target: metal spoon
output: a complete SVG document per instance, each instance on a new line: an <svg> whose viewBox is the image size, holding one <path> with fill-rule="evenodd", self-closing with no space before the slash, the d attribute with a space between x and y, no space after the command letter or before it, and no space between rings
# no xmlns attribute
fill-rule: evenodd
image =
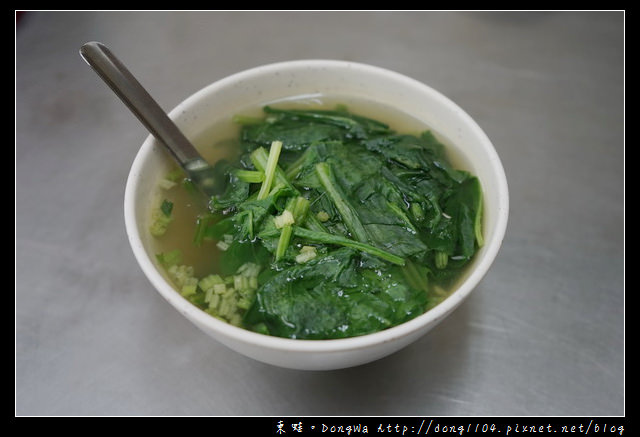
<svg viewBox="0 0 640 437"><path fill-rule="evenodd" d="M188 178L207 196L218 194L222 191L219 181L220 177L199 153L159 105L117 57L103 44L99 42L88 42L80 47L80 54L93 69L111 88L157 140L164 145L186 173Z"/></svg>

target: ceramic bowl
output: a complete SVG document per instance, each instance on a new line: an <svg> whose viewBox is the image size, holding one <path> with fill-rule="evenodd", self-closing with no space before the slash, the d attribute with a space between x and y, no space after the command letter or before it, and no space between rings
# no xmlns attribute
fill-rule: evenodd
<svg viewBox="0 0 640 437"><path fill-rule="evenodd" d="M475 121L454 102L426 84L393 71L365 64L333 60L298 60L261 66L238 73L217 81L190 96L169 113L188 138L195 140L210 130L213 122L271 102L301 96L339 96L345 99L364 99L399 109L430 126L437 134L449 140L454 153L462 156L470 171L480 179L484 193L484 229L485 243L473 260L466 276L452 294L433 309L401 325L376 333L353 338L330 340L305 340L277 338L248 331L223 322L195 307L174 290L157 263L147 231L151 196L171 162L161 145L150 135L143 144L132 165L125 190L124 212L126 229L132 250L142 270L156 290L181 314L215 340L246 356L272 365L295 369L324 370L356 366L390 355L420 338L457 308L478 284L490 268L501 246L508 219L508 189L504 169L491 141Z"/></svg>

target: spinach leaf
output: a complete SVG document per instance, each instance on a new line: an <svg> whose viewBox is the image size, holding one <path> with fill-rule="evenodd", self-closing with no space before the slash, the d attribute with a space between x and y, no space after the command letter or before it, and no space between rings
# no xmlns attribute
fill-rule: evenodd
<svg viewBox="0 0 640 437"><path fill-rule="evenodd" d="M411 135L393 135L379 136L362 142L368 150L381 154L387 159L409 169L426 172L433 178L437 178L443 185L449 185L453 182L460 183L468 176L467 172L453 169L444 155L443 148L431 133L427 132L419 137Z"/></svg>
<svg viewBox="0 0 640 437"><path fill-rule="evenodd" d="M304 264L293 266L276 274L258 289L254 303L245 314L244 323L248 326L266 326L269 334L282 337L305 339L321 339L350 337L375 332L402 323L423 313L427 302L426 292L409 287L404 283L400 268L390 267L375 270L361 267L361 259L353 249L343 248Z"/></svg>
<svg viewBox="0 0 640 437"><path fill-rule="evenodd" d="M470 260L477 249L481 244L477 237L477 228L481 222L482 206L482 193L478 178L470 177L449 193L443 202L442 213L443 217L434 228L426 230L426 242L433 249L446 253L452 257L466 261Z"/></svg>
<svg viewBox="0 0 640 437"><path fill-rule="evenodd" d="M282 121L276 122L272 124L252 125L244 128L242 132L242 140L248 143L252 143L256 145L269 146L274 140L282 141L284 150L289 151L301 151L311 144L318 141L327 140L338 139L342 137L342 129L329 125L323 125L319 126L307 121L287 120L286 122Z"/></svg>
<svg viewBox="0 0 640 437"><path fill-rule="evenodd" d="M261 266L254 298L243 318L243 327L276 336L309 339L342 338L371 333L397 325L421 314L444 298L442 288L454 281L482 244L482 191L479 180L468 172L456 169L448 161L444 146L430 130L419 135L397 134L384 123L351 113L342 107L332 110L294 110L264 107L265 119L235 117L242 125L240 140L244 151L234 163L219 164L228 189L210 200L210 213L199 220L194 241L223 241L219 272L224 276L235 275L247 262ZM202 297L196 293L191 301L196 302Z"/></svg>

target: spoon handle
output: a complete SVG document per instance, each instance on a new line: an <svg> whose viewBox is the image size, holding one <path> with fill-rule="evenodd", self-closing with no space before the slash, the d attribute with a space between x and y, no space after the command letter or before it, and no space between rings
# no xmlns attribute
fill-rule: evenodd
<svg viewBox="0 0 640 437"><path fill-rule="evenodd" d="M105 46L98 42L88 42L80 47L80 54L95 71L110 87L136 116L156 139L165 145L178 162L185 168L196 166L203 163L201 156L195 148L158 104L118 58Z"/></svg>

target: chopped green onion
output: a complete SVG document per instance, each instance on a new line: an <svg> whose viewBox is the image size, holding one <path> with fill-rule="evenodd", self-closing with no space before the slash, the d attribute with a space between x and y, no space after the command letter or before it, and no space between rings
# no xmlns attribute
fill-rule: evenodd
<svg viewBox="0 0 640 437"><path fill-rule="evenodd" d="M177 182L172 181L168 179L164 178L165 179L161 179L158 184L160 188L165 189L163 190L168 190L172 188L177 185Z"/></svg>
<svg viewBox="0 0 640 437"><path fill-rule="evenodd" d="M300 264L305 263L309 261L317 256L317 252L315 247L313 246L303 246L301 249L299 254L295 257L296 262Z"/></svg>
<svg viewBox="0 0 640 437"><path fill-rule="evenodd" d="M330 217L328 213L324 211L321 211L317 213L316 216L321 222L325 222L329 220Z"/></svg>
<svg viewBox="0 0 640 437"><path fill-rule="evenodd" d="M152 211L151 224L149 230L152 235L156 237L162 236L167 232L168 227L172 220L171 214L173 207L173 203L165 199L160 206L156 208Z"/></svg>
<svg viewBox="0 0 640 437"><path fill-rule="evenodd" d="M175 168L165 175L164 179L173 182L177 182L184 178L185 177L185 173L184 172L181 168L177 167Z"/></svg>
<svg viewBox="0 0 640 437"><path fill-rule="evenodd" d="M281 229L285 226L287 225L291 225L295 223L295 220L293 215L291 211L285 209L281 215L277 216L274 217L274 223L276 227L276 228Z"/></svg>
<svg viewBox="0 0 640 437"><path fill-rule="evenodd" d="M172 266L180 263L182 259L182 254L180 250L177 249L172 251L156 254L156 259L163 267L168 268Z"/></svg>

